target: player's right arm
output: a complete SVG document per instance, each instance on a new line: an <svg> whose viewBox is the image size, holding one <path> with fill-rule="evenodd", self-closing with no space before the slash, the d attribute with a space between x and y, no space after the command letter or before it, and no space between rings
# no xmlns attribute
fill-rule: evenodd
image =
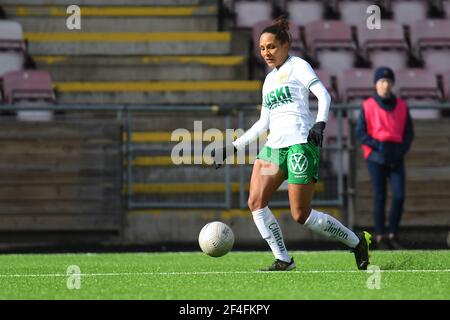
<svg viewBox="0 0 450 320"><path fill-rule="evenodd" d="M213 150L212 157L214 160L214 165L216 169L220 168L224 163L225 159L234 153L243 148L254 141L264 132L269 128L269 109L263 104L261 111L260 119L247 131L239 138L232 142L232 145L225 145L217 150Z"/></svg>
<svg viewBox="0 0 450 320"><path fill-rule="evenodd" d="M239 138L233 142L234 147L239 150L243 148L254 141L263 133L269 129L269 109L264 105L262 105L260 119L247 131Z"/></svg>

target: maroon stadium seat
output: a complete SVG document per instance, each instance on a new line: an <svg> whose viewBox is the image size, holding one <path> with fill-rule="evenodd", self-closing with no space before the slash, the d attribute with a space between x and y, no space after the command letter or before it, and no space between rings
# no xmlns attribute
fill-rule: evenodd
<svg viewBox="0 0 450 320"><path fill-rule="evenodd" d="M368 29L365 24L358 26L358 37L359 43L367 60L372 62L373 66L383 65L391 67L393 69L407 68L407 53L408 49L404 34L402 25L392 21L383 20L381 29Z"/></svg>
<svg viewBox="0 0 450 320"><path fill-rule="evenodd" d="M412 106L416 105L425 106L432 105L438 103L442 100L442 95L439 89L436 75L428 70L424 69L405 69L396 71L396 83L394 89L398 96L406 100L407 100L408 105ZM428 109L419 109L411 110L411 114L413 118L436 119L440 117L440 111L436 109L430 108Z"/></svg>
<svg viewBox="0 0 450 320"><path fill-rule="evenodd" d="M427 6L428 8L427 0L390 0L391 9L393 13L393 17L396 22L404 25L408 25L417 21L423 20L427 18Z"/></svg>
<svg viewBox="0 0 450 320"><path fill-rule="evenodd" d="M355 46L353 40L350 26L341 21L331 20L327 21L322 20L305 24L305 37L306 45L309 55L320 61L320 68L327 70L333 75L334 75L343 70L353 67Z"/></svg>
<svg viewBox="0 0 450 320"><path fill-rule="evenodd" d="M407 100L409 99L422 100L422 99L440 101L442 97L438 86L437 79L435 74L425 69L404 69L396 71L396 81L395 85L397 94L401 97Z"/></svg>
<svg viewBox="0 0 450 320"><path fill-rule="evenodd" d="M55 96L52 87L52 83L50 75L47 71L29 70L21 70L17 71L11 71L5 74L3 78L3 88L5 103L9 104L13 104L20 101L29 100L27 101L37 100L51 102L55 102Z"/></svg>
<svg viewBox="0 0 450 320"><path fill-rule="evenodd" d="M257 23L261 21L271 19L272 15L272 5L270 1L259 0L261 1L234 1L233 5L236 16L236 26L239 28L251 28Z"/></svg>
<svg viewBox="0 0 450 320"><path fill-rule="evenodd" d="M324 8L323 4L321 0L289 0L286 5L290 20L295 23L299 25L303 25L317 20L321 20L323 17Z"/></svg>
<svg viewBox="0 0 450 320"><path fill-rule="evenodd" d="M354 44L352 39L351 28L345 22L332 20L321 20L305 24L305 38L308 49L314 55L315 51L322 49L354 49Z"/></svg>
<svg viewBox="0 0 450 320"><path fill-rule="evenodd" d="M289 22L289 31L292 37L292 42L291 47L290 54L297 56L303 56L304 49L301 38L300 28L297 24L293 22ZM262 31L273 23L273 20L265 20L255 24L252 28L252 34L254 46L254 53L256 57L261 58L260 54L259 39Z"/></svg>
<svg viewBox="0 0 450 320"><path fill-rule="evenodd" d="M19 70L23 68L25 59L24 60L25 44L23 38L22 28L20 24L14 21L0 20L0 77L8 71Z"/></svg>
<svg viewBox="0 0 450 320"><path fill-rule="evenodd" d="M337 79L337 83L340 99L342 101L347 103L356 101L360 101L366 98L371 95L374 91L374 85L373 81L374 75L374 70L370 69L349 69L343 71L338 74Z"/></svg>
<svg viewBox="0 0 450 320"><path fill-rule="evenodd" d="M335 0L337 3L339 12L341 16L341 20L347 23L347 24L356 26L366 22L368 16L367 12L367 8L371 5L373 5L375 1L371 0L366 1L362 0Z"/></svg>
<svg viewBox="0 0 450 320"><path fill-rule="evenodd" d="M416 56L420 57L425 63L426 68L437 73L447 66L450 60L450 20L438 19L429 20L419 21L411 25L411 42L415 52Z"/></svg>

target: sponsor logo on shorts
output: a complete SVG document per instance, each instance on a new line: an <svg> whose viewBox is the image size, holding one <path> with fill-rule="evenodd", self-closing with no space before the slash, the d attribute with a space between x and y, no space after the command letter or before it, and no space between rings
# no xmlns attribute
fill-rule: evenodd
<svg viewBox="0 0 450 320"><path fill-rule="evenodd" d="M308 166L308 160L304 154L300 153L294 153L289 157L288 162L288 167L291 172L298 175L303 173L307 170Z"/></svg>

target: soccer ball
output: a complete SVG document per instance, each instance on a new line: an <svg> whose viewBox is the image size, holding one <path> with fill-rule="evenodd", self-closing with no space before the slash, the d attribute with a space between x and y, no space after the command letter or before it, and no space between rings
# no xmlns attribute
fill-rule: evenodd
<svg viewBox="0 0 450 320"><path fill-rule="evenodd" d="M229 226L222 222L218 221L214 221L207 224L201 229L198 240L201 250L206 254L212 257L219 257L223 256L229 252L232 248L234 244L234 235L232 230Z"/></svg>

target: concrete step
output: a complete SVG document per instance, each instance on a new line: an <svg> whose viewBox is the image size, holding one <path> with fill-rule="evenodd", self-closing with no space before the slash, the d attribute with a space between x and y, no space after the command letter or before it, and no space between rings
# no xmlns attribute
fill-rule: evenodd
<svg viewBox="0 0 450 320"><path fill-rule="evenodd" d="M113 56L122 55L229 55L231 52L231 33L227 32L145 32L141 33L125 32L116 33L112 32L28 32L23 35L29 42L28 50L31 55L109 55Z"/></svg>
<svg viewBox="0 0 450 320"><path fill-rule="evenodd" d="M450 211L447 209L434 210L419 208L420 209L410 208L406 207L403 214L401 223L401 227L416 226L450 226ZM366 209L357 211L358 213L355 218L355 225L363 227L373 227L374 225L373 216L371 211L372 205ZM388 220L388 214L386 214L386 223Z"/></svg>
<svg viewBox="0 0 450 320"><path fill-rule="evenodd" d="M144 81L197 80L222 80L247 79L249 75L245 56L239 56L116 56L99 57L94 56L33 56L38 68L50 71L53 81Z"/></svg>
<svg viewBox="0 0 450 320"><path fill-rule="evenodd" d="M168 82L160 81L158 82L55 82L54 84L57 91L57 102L62 103L95 104L213 104L228 104L232 103L253 104L259 103L261 96L260 92L262 84L258 81L203 81L181 82L174 81Z"/></svg>
<svg viewBox="0 0 450 320"><path fill-rule="evenodd" d="M450 181L450 167L447 162L447 164L443 166L427 167L419 167L415 166L407 167L406 170L407 181L421 181L424 183L431 183L431 181ZM370 181L370 177L367 169L357 171L357 182L363 182Z"/></svg>
<svg viewBox="0 0 450 320"><path fill-rule="evenodd" d="M81 31L86 32L164 32L181 31L185 32L196 31L218 31L217 5L207 6L161 7L133 7L129 6L125 7L81 7ZM4 10L9 18L21 23L22 27L25 32L66 32L70 30L67 27L67 20L70 15L66 13L66 7L62 6L5 6Z"/></svg>

